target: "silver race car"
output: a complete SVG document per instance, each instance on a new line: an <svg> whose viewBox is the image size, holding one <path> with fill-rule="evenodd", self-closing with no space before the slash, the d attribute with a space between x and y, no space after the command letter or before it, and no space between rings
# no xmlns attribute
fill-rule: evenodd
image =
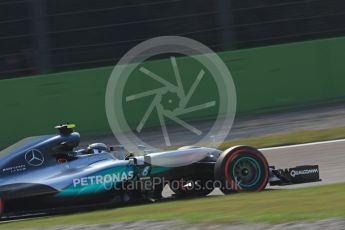
<svg viewBox="0 0 345 230"><path fill-rule="evenodd" d="M42 211L48 213L54 210L63 210L73 207L88 207L100 204L126 204L130 202L145 201L156 201L162 199L162 190L168 184L176 197L205 196L212 192L216 187L226 194L237 192L260 192L268 185L284 185L320 181L318 165L308 165L282 170L269 165L263 154L257 149L247 146L235 146L224 151L213 148L199 147L184 147L171 151L147 153L137 156L125 152L124 148L120 146L110 146L100 143L91 144L86 149L78 149L80 138L79 133L74 131L75 125L65 124L56 127L60 134L26 138L2 151L0 155L0 210L2 217Z"/></svg>

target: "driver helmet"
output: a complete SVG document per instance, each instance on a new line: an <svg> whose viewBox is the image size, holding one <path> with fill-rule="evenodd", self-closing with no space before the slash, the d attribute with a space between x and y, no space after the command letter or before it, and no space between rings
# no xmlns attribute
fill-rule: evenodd
<svg viewBox="0 0 345 230"><path fill-rule="evenodd" d="M103 143L96 143L89 145L87 148L88 152L91 153L96 153L94 154L100 153L104 151L109 151L109 149L107 145Z"/></svg>

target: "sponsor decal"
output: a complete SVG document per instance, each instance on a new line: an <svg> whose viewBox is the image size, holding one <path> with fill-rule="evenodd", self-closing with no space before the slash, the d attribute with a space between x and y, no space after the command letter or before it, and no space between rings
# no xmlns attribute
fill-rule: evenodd
<svg viewBox="0 0 345 230"><path fill-rule="evenodd" d="M136 171L134 167L126 165L127 166L119 166L112 168L110 168L87 175L78 177L71 178L71 184L64 188L55 196L61 197L70 196L76 196L94 194L112 190L122 182L126 181L132 181L136 175L135 173Z"/></svg>
<svg viewBox="0 0 345 230"><path fill-rule="evenodd" d="M128 180L132 179L134 176L134 171L129 171L127 172L123 172L101 175L90 176L86 177L78 178L73 179L73 187L75 188L80 186L83 187L97 185L101 185L114 184L117 182Z"/></svg>
<svg viewBox="0 0 345 230"><path fill-rule="evenodd" d="M291 170L290 174L293 178L294 177L301 175L307 175L317 173L319 173L319 171L316 167L315 169L311 169L299 170Z"/></svg>
<svg viewBox="0 0 345 230"><path fill-rule="evenodd" d="M24 171L26 170L26 166L24 165L16 165L18 166L13 166L5 168L2 169L2 172L7 172L14 173Z"/></svg>
<svg viewBox="0 0 345 230"><path fill-rule="evenodd" d="M142 176L145 177L147 177L149 175L151 167L150 166L146 166L142 172Z"/></svg>
<svg viewBox="0 0 345 230"><path fill-rule="evenodd" d="M25 155L25 159L27 163L31 166L39 166L43 164L44 162L44 157L42 153L38 150L37 149L33 149L28 151L27 151Z"/></svg>

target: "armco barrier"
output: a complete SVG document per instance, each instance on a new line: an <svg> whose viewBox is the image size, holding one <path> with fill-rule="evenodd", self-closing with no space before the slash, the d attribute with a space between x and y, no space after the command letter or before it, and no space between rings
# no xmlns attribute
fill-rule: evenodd
<svg viewBox="0 0 345 230"><path fill-rule="evenodd" d="M277 111L292 108L298 108L308 105L345 101L345 37L295 43L265 47L218 53L230 69L237 89L237 114L248 114ZM63 121L72 121L78 123L78 130L88 136L92 135L105 134L110 132L105 112L105 92L107 81L112 71L112 67L101 68L76 71L5 80L0 80L0 116L1 120L0 141L0 146L4 146L26 136L53 133L52 127L58 122ZM201 119L215 115L211 112L198 114L198 117L190 117L190 119ZM161 63L168 60L162 60L151 63L159 68ZM179 58L177 63L188 62L188 59ZM134 109L141 111L148 105L143 105ZM135 124L135 117L129 117L129 122ZM143 80L139 84L144 87L147 81ZM207 92L207 86L203 88Z"/></svg>

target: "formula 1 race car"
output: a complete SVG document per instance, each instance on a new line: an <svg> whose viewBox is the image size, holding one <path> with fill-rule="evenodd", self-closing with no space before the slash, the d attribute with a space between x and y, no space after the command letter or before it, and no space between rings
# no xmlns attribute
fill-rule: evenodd
<svg viewBox="0 0 345 230"><path fill-rule="evenodd" d="M94 204L105 203L111 204L132 202L138 200L146 200L155 201L161 199L164 186L168 184L177 197L200 196L206 196L217 187L225 194L246 191L262 191L268 183L272 185L281 185L319 181L319 169L317 165L310 165L281 170L269 166L263 154L257 149L246 146L236 146L223 151L214 148L198 147L183 147L178 150L145 154L138 156L126 153L123 147L119 146L110 147L101 143L92 144L84 149L77 149L80 139L79 133L73 131L76 125L64 124L56 127L59 131L58 135L39 136L26 138L0 152L0 210L2 216L14 214L78 206L89 206Z"/></svg>

